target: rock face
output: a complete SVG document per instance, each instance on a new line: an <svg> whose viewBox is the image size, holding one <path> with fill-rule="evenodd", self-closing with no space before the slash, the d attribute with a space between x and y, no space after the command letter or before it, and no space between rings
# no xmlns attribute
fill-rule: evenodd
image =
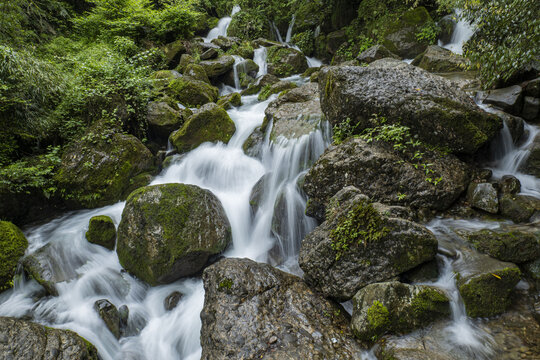
<svg viewBox="0 0 540 360"><path fill-rule="evenodd" d="M11 318L0 317L0 353L3 359L31 359L54 360L99 360L97 351L94 346L74 332L67 330L54 329L30 322Z"/></svg>
<svg viewBox="0 0 540 360"><path fill-rule="evenodd" d="M360 54L358 56L356 59L361 63L371 63L378 60L385 58L389 58L400 59L400 57L394 54L383 45L376 45L371 47Z"/></svg>
<svg viewBox="0 0 540 360"><path fill-rule="evenodd" d="M353 312L351 324L355 336L364 341L370 342L387 333L400 334L408 333L415 329L423 327L441 318L449 316L450 312L449 299L443 291L432 286L418 285L409 285L394 281L395 282L377 283L369 285L361 289L353 298Z"/></svg>
<svg viewBox="0 0 540 360"><path fill-rule="evenodd" d="M19 259L24 255L25 251L28 246L28 242L21 230L18 227L11 223L6 221L0 221L0 292L12 287L13 283L12 282Z"/></svg>
<svg viewBox="0 0 540 360"><path fill-rule="evenodd" d="M333 124L338 124L349 117L353 124L357 124L358 131L371 127L370 118L375 114L385 118L388 123L400 123L411 128L411 132L419 136L420 140L432 145L446 147L453 153L462 154L472 154L492 139L502 127L502 121L496 117L488 114L478 108L474 102L462 91L456 88L454 84L447 80L418 68L393 59L383 59L375 62L366 67L329 67L322 69L319 75L319 85L322 109L328 120Z"/></svg>
<svg viewBox="0 0 540 360"><path fill-rule="evenodd" d="M59 189L65 193L64 197L71 206L92 208L107 205L123 199L132 188L136 180L135 176L154 170L154 160L151 152L134 135L114 134L107 140L99 139L96 144L84 139L70 146L64 153L62 157L62 163L54 179L58 182Z"/></svg>
<svg viewBox="0 0 540 360"><path fill-rule="evenodd" d="M116 237L116 229L114 223L110 217L106 216L95 216L90 219L89 228L85 235L87 240L92 243L102 246L110 250L114 249Z"/></svg>
<svg viewBox="0 0 540 360"><path fill-rule="evenodd" d="M439 73L461 71L465 69L467 65L466 59L459 55L455 54L448 50L436 45L432 45L427 48L426 51L416 57L412 63L412 65L417 66L427 71L435 73Z"/></svg>
<svg viewBox="0 0 540 360"><path fill-rule="evenodd" d="M490 213L494 214L498 213L499 209L498 196L497 191L492 184L488 183L470 183L468 190L468 200L472 207L483 210Z"/></svg>
<svg viewBox="0 0 540 360"><path fill-rule="evenodd" d="M429 14L425 8L421 6L404 12L399 19L392 23L388 24L383 44L392 52L404 58L408 59L413 58L425 50L427 46L427 44L417 40L417 35L423 27L432 20Z"/></svg>
<svg viewBox="0 0 540 360"><path fill-rule="evenodd" d="M368 196L374 201L397 205L403 205L415 208L423 208L443 210L449 207L467 187L469 179L468 169L464 164L451 155L443 156L435 154L429 155L424 155L424 161L433 164L431 168L437 177L441 177L441 181L436 185L427 181L425 171L418 164L409 162L410 157L404 157L384 144L367 143L364 139L354 138L336 146L332 146L328 148L306 175L303 188L309 199L306 211L307 214L320 220L324 219L324 209L329 199L341 189L350 185L357 187L362 193Z"/></svg>
<svg viewBox="0 0 540 360"><path fill-rule="evenodd" d="M275 46L268 48L268 73L281 77L287 77L296 74L300 74L307 70L308 66L307 61L304 55L301 51L291 48L279 46Z"/></svg>
<svg viewBox="0 0 540 360"><path fill-rule="evenodd" d="M174 109L165 102L149 102L148 109L147 119L149 127L154 139L162 142L166 142L170 134L181 126L183 119L179 111Z"/></svg>
<svg viewBox="0 0 540 360"><path fill-rule="evenodd" d="M128 198L118 230L117 250L119 261L125 269L141 279L152 285L168 283L183 277L196 274L205 266L210 256L218 254L225 250L231 240L231 229L221 203L211 192L192 185L176 184L166 184L141 188L132 193Z"/></svg>
<svg viewBox="0 0 540 360"><path fill-rule="evenodd" d="M312 287L325 296L344 301L353 297L358 290L369 284L387 280L434 258L437 250L437 241L432 233L421 225L400 218L385 215L386 211L379 210L363 195L355 187L347 187L336 194L330 201L330 206L327 210L327 220L318 227L302 241L299 257L299 265L304 272L304 279Z"/></svg>
<svg viewBox="0 0 540 360"><path fill-rule="evenodd" d="M193 115L188 119L181 129L171 134L170 139L171 143L176 147L179 152L186 152L195 148L204 142L211 142L220 141L227 143L230 139L236 130L235 125L225 110L214 103L210 103L203 106Z"/></svg>
<svg viewBox="0 0 540 360"><path fill-rule="evenodd" d="M322 112L320 108L320 104L317 84L310 83L294 89L270 103L265 111L267 119L273 121L270 138L275 140L278 136L282 136L288 139L298 138L315 130L323 118Z"/></svg>
<svg viewBox="0 0 540 360"><path fill-rule="evenodd" d="M469 234L466 237L475 247L478 250L500 260L516 263L522 263L540 258L540 230L536 228L528 226L510 226L505 228L501 231L483 230Z"/></svg>
<svg viewBox="0 0 540 360"><path fill-rule="evenodd" d="M361 349L352 336L345 311L337 305L321 297L308 288L298 277L285 273L266 264L260 264L247 259L224 259L204 270L203 278L205 291L205 302L201 317L202 321L201 340L203 360L230 359L283 359L287 360L300 359L361 359Z"/></svg>

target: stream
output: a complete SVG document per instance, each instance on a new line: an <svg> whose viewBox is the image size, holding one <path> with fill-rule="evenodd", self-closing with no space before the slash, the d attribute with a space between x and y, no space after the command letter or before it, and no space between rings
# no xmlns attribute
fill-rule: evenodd
<svg viewBox="0 0 540 360"><path fill-rule="evenodd" d="M109 215L118 226L125 203L121 202L103 208L70 212L43 225L24 229L30 245L26 253L44 252L51 268L64 281L57 284L58 297L41 297L42 289L35 281L18 276L13 289L0 294L0 315L31 319L45 325L75 331L95 345L104 360L122 359L139 360L199 359L201 355L200 336L201 324L200 315L204 300L204 290L201 278L183 279L168 285L151 287L133 277L122 269L115 252L90 243L84 238L90 218L97 215ZM251 133L263 123L265 107L278 96L274 95L260 103L255 95L241 97L244 105L227 111L236 126L236 132L228 144L207 142L185 155L175 155L171 165L155 178L151 184L178 183L192 184L212 191L220 200L231 224L233 244L224 255L228 257L248 258L261 262L267 262L288 272L302 276L297 260L301 240L318 225L316 221L304 214L306 199L298 185L299 180L331 143L331 130L328 123L321 124L318 130L294 140L282 138L270 142L269 130L256 158L244 154L242 146ZM490 359L495 347L492 337L466 316L464 306L455 284L454 271L466 258L465 246L452 229L498 227L500 223L477 220L463 221L436 219L426 225L439 238L439 246L452 250L454 257L438 255L440 278L432 284L445 290L451 298L452 316L436 337L441 349L455 355L457 359ZM527 154L527 148L540 128L525 125L528 136L519 146L513 145L507 126L499 137L491 166L497 178L511 173L521 180L524 193L540 197L539 179L519 173L519 163ZM109 332L93 307L95 300L107 299L118 308L125 304L130 309L126 335L118 340ZM261 205L254 214L248 200L253 187L262 176L266 176ZM225 34L232 17L220 19L218 26L210 31L205 42ZM164 307L164 299L175 290L184 295L176 308L167 312ZM258 76L266 74L266 48L255 49L254 61L260 66ZM471 36L458 26L450 48L461 49L465 36ZM278 234L272 231L272 218L277 215L282 216L285 230ZM282 196L286 211L281 214L274 214L275 203ZM220 90L222 95L240 90L223 84ZM285 38L288 42L293 34L294 16ZM309 66L321 66L321 61L309 58ZM294 76L287 80L303 83L309 80ZM364 359L374 359L373 353L366 351ZM278 38L283 38L274 25ZM235 7L231 16L241 9ZM235 66L243 59L238 57Z"/></svg>

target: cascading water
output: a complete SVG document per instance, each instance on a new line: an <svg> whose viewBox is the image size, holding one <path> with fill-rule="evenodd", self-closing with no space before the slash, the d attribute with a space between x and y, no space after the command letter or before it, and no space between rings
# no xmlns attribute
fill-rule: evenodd
<svg viewBox="0 0 540 360"><path fill-rule="evenodd" d="M257 77L268 74L267 73L267 50L264 46L254 50L254 62L259 66L259 70L257 74Z"/></svg>
<svg viewBox="0 0 540 360"><path fill-rule="evenodd" d="M209 42L214 39L218 38L220 36L227 36L227 30L232 20L232 17L241 10L239 6L237 5L233 7L233 8L230 16L220 19L216 27L210 30L209 34L204 39L205 42Z"/></svg>
<svg viewBox="0 0 540 360"><path fill-rule="evenodd" d="M475 30L473 25L467 21L463 19L461 10L456 10L455 15L458 20L453 32L451 39L449 43L445 45L439 44L441 46L457 54L463 55L463 46L473 35Z"/></svg>

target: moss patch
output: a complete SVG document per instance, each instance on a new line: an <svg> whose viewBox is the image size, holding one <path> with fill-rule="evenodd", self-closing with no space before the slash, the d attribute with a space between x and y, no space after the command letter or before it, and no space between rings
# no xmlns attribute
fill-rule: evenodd
<svg viewBox="0 0 540 360"><path fill-rule="evenodd" d="M371 307L367 311L367 318L369 326L370 335L368 336L369 338L363 340L375 341L382 335L386 332L391 323L390 319L390 315L388 310L382 303L378 301L374 301Z"/></svg>
<svg viewBox="0 0 540 360"><path fill-rule="evenodd" d="M0 292L10 288L13 286L13 279L19 259L24 255L25 251L28 246L28 242L21 230L16 226L10 222L4 221L0 221Z"/></svg>
<svg viewBox="0 0 540 360"><path fill-rule="evenodd" d="M89 228L85 235L87 240L91 243L97 244L112 250L114 249L115 242L116 236L116 229L114 224L111 218L107 216L96 216L91 218L89 224Z"/></svg>

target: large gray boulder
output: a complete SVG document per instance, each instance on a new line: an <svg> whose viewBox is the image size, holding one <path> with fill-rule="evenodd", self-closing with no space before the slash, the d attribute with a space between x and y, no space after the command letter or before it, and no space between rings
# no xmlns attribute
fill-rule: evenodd
<svg viewBox="0 0 540 360"><path fill-rule="evenodd" d="M83 338L78 335L74 332L66 330L55 329L27 321L4 317L0 317L0 357L7 360L12 359L69 360L99 360L96 348Z"/></svg>
<svg viewBox="0 0 540 360"><path fill-rule="evenodd" d="M272 130L270 134L270 139L274 140L280 136L290 139L298 138L315 130L323 119L323 115L320 106L318 88L317 84L310 83L291 90L270 103L265 111L265 114L268 120L272 121Z"/></svg>
<svg viewBox="0 0 540 360"><path fill-rule="evenodd" d="M128 197L118 229L117 252L119 260L124 268L142 280L152 285L170 283L180 278L193 275L201 271L208 261L209 257L223 252L231 240L231 229L224 210L220 202L211 192L193 185L177 184L166 184L145 187L137 190Z"/></svg>
<svg viewBox="0 0 540 360"><path fill-rule="evenodd" d="M330 206L327 210L327 220L302 240L299 257L299 265L304 272L304 279L312 287L325 296L344 301L352 298L357 291L366 285L387 280L434 258L437 250L437 241L432 233L419 224L393 216L392 210L378 204L373 204L354 187L346 187L330 200Z"/></svg>
<svg viewBox="0 0 540 360"><path fill-rule="evenodd" d="M350 185L357 187L362 193L368 196L374 201L397 205L407 206L419 209L423 208L441 210L448 208L466 190L469 180L469 172L467 166L452 155L442 155L435 153L425 152L422 162L433 164L429 167L433 172L431 176L441 180L437 184L426 181L427 177L423 166L411 160L411 156L406 156L402 153L394 151L392 145L375 143L368 143L365 139L355 138L336 146L332 146L328 148L306 175L303 188L309 199L306 211L307 214L320 220L324 219L324 209L329 199L341 189Z"/></svg>
<svg viewBox="0 0 540 360"><path fill-rule="evenodd" d="M183 121L182 115L178 109L174 109L165 102L149 102L148 107L147 120L150 132L153 139L162 142L166 142L171 132L178 129L182 125Z"/></svg>
<svg viewBox="0 0 540 360"><path fill-rule="evenodd" d="M344 66L340 67L329 67L322 69L319 75L319 86L322 110L331 124L336 125L349 118L359 132L373 126L373 114L385 118L387 123L393 124L398 123L410 127L412 133L418 136L423 142L436 146L446 148L455 154L472 154L491 140L502 127L502 120L479 109L472 99L448 80L411 65L392 59L383 59L374 62L367 67Z"/></svg>
<svg viewBox="0 0 540 360"><path fill-rule="evenodd" d="M305 359L360 359L362 350L351 335L347 313L338 305L323 298L308 288L300 278L283 272L266 264L262 264L246 259L224 259L204 270L203 276L205 295L204 307L201 313L202 325L201 334L202 360L235 359L265 359L282 360Z"/></svg>
<svg viewBox="0 0 540 360"><path fill-rule="evenodd" d="M506 88L498 89L489 91L486 96L483 102L487 104L491 104L501 109L506 112L510 113L514 115L520 115L522 108L523 95L523 91L522 87L518 85L516 85Z"/></svg>

